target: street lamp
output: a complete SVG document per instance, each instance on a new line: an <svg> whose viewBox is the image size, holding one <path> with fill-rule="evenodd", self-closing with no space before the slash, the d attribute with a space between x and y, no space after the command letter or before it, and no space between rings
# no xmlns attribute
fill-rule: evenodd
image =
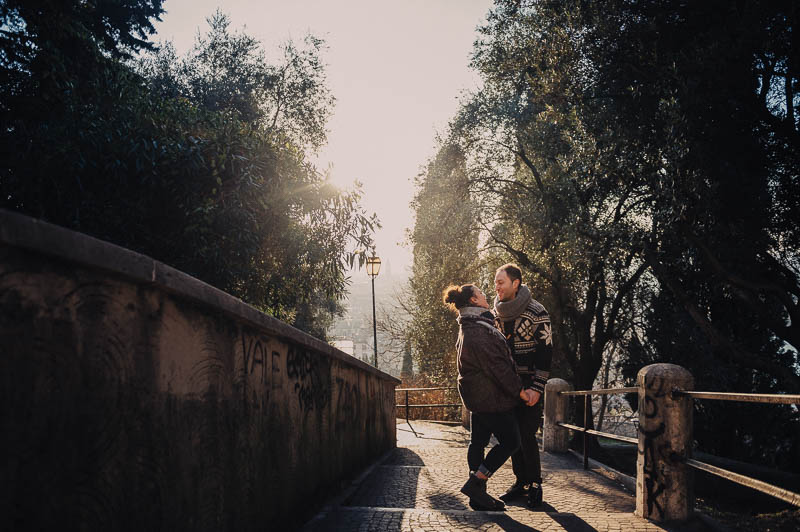
<svg viewBox="0 0 800 532"><path fill-rule="evenodd" d="M376 323L375 300L375 294L374 281L379 272L381 264L381 258L374 256L367 259L367 274L371 277L372 283L373 322L374 344L374 366L378 368L377 353L377 340Z"/></svg>

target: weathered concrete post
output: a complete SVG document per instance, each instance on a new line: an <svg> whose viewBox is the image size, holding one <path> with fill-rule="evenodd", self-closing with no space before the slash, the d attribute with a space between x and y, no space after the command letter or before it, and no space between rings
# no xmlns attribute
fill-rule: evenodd
<svg viewBox="0 0 800 532"><path fill-rule="evenodd" d="M639 390L639 425L636 494L636 515L658 522L687 520L693 511L694 499L692 469L682 461L690 457L693 435L693 410L692 399L688 397L672 397L673 390L693 390L693 376L685 369L677 365L661 363L647 366L641 369L637 378Z"/></svg>
<svg viewBox="0 0 800 532"><path fill-rule="evenodd" d="M558 426L557 423L565 421L568 407L569 397L559 394L559 392L570 390L571 386L565 380L557 378L549 379L545 387L544 408L543 447L544 451L549 452L567 452L568 448L568 429Z"/></svg>

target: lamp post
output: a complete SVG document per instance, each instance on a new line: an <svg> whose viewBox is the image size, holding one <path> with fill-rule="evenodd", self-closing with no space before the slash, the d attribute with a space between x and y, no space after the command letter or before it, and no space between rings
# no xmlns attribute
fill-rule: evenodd
<svg viewBox="0 0 800 532"><path fill-rule="evenodd" d="M376 313L375 308L375 294L374 281L379 272L381 264L381 258L374 256L367 259L367 272L372 281L372 292L373 314L374 351L374 366L378 368L377 349Z"/></svg>

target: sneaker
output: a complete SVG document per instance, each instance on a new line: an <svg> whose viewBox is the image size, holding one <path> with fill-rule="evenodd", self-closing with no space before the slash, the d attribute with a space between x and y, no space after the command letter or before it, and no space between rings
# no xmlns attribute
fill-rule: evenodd
<svg viewBox="0 0 800 532"><path fill-rule="evenodd" d="M521 480L517 479L514 484L511 485L504 494L500 496L500 499L506 502L508 502L514 499L521 497L527 493L527 487Z"/></svg>
<svg viewBox="0 0 800 532"><path fill-rule="evenodd" d="M541 485L536 484L532 484L529 490L526 502L527 507L532 509L538 507L542 503L543 499L543 491Z"/></svg>
<svg viewBox="0 0 800 532"><path fill-rule="evenodd" d="M486 491L486 480L481 479L474 475L471 475L460 491L470 499L470 505L473 509L486 511L493 510L503 510L505 506L503 502L497 500L490 496Z"/></svg>

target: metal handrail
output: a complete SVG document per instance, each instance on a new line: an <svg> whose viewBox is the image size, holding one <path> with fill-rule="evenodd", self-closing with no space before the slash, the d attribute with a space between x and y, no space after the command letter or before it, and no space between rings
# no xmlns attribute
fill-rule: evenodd
<svg viewBox="0 0 800 532"><path fill-rule="evenodd" d="M457 387L431 387L429 388L399 388L395 389L396 392L405 391L417 391L440 390L457 390Z"/></svg>
<svg viewBox="0 0 800 532"><path fill-rule="evenodd" d="M454 404L423 404L411 405L409 402L409 392L443 390L457 390L457 387L432 387L428 388L401 388L395 389L395 392L405 392L405 405L401 404L397 404L396 407L401 407L405 406L406 414L406 422L416 436L417 434L412 425L410 424L409 413L410 408L439 407L460 407L462 403Z"/></svg>
<svg viewBox="0 0 800 532"><path fill-rule="evenodd" d="M575 396L584 396L584 418L583 427L580 427L559 422L557 425L575 431L583 433L583 466L586 471L588 468L589 455L588 444L588 435L593 435L602 436L607 438L630 443L639 443L635 439L604 432L588 429L588 413L590 409L590 399L592 395L604 395L626 393L638 392L638 387L628 387L624 388L620 388L574 391L559 391L558 395Z"/></svg>
<svg viewBox="0 0 800 532"><path fill-rule="evenodd" d="M782 500L796 506L800 506L800 494L779 487L765 482L699 461L689 458L683 458L684 463L691 467L742 485ZM615 440L636 444L639 439L620 436L588 429L588 414L591 395L601 395L617 393L631 393L640 391L638 387L574 391L559 391L559 395L576 396L584 396L584 426L580 427L560 422L556 425L584 434L584 469L588 469L588 447L587 443L589 434L600 436ZM694 399L704 399L771 404L783 404L800 405L800 395L786 394L764 394L688 391L676 389L672 391L672 397L690 397Z"/></svg>
<svg viewBox="0 0 800 532"><path fill-rule="evenodd" d="M610 433L603 432L590 429L585 429L581 427L560 422L556 425L576 431L580 432L584 432L587 434L601 436L606 437L606 438L629 443L637 444L639 439L630 437L622 436Z"/></svg>
<svg viewBox="0 0 800 532"><path fill-rule="evenodd" d="M398 404L394 406L399 407L408 406L409 408L413 408L436 407L456 407L456 406L460 407L461 403L456 404L412 404L410 405Z"/></svg>
<svg viewBox="0 0 800 532"><path fill-rule="evenodd" d="M782 500L796 506L800 506L800 494L796 493L762 481L702 462L685 457L684 462L691 467L742 485ZM782 394L744 394L720 392L707 392L676 390L672 392L673 397L690 397L696 399L704 399L762 403L767 404L800 404L800 395Z"/></svg>
<svg viewBox="0 0 800 532"><path fill-rule="evenodd" d="M800 395L780 394L759 394L745 393L707 392L693 391L673 390L672 396L688 396L697 399L705 399L722 400L744 402L751 402L773 404L800 404Z"/></svg>
<svg viewBox="0 0 800 532"><path fill-rule="evenodd" d="M638 387L626 387L622 388L602 389L595 390L579 391L560 391L559 394L563 395L572 396L595 395L606 395L622 393L633 393L638 392Z"/></svg>
<svg viewBox="0 0 800 532"><path fill-rule="evenodd" d="M796 493L762 481L702 462L692 459L687 458L683 460L687 465L714 475L731 481L772 496L799 507L800 505L800 494Z"/></svg>

